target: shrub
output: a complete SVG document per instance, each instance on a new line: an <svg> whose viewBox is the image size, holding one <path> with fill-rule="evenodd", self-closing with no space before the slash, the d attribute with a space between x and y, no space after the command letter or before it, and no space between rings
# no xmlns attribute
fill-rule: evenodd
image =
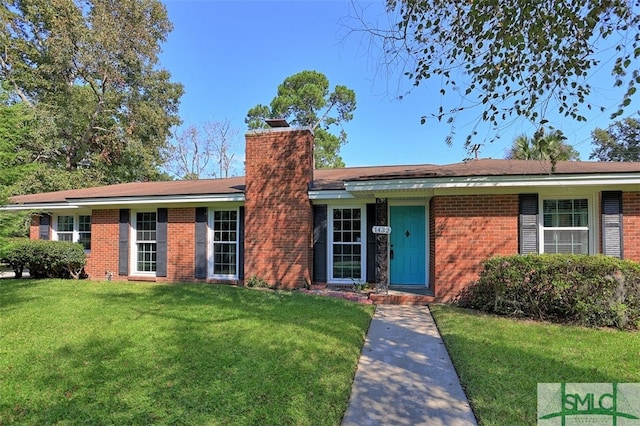
<svg viewBox="0 0 640 426"><path fill-rule="evenodd" d="M248 278L245 282L245 286L251 288L271 288L271 287L266 280L256 275L252 275L252 276Z"/></svg>
<svg viewBox="0 0 640 426"><path fill-rule="evenodd" d="M84 269L86 262L86 256L82 246L76 243L59 241L27 240L21 239L12 241L4 246L0 255L3 262L9 264L14 271L16 278L20 278L25 268L29 270L30 276L34 278L72 278L77 279L85 276Z"/></svg>
<svg viewBox="0 0 640 426"><path fill-rule="evenodd" d="M462 295L459 301L460 305L498 314L562 322L569 322L592 327L607 326L622 328L640 328L640 263L600 255L592 256L564 255L515 255L517 256L496 257L485 261L479 280Z"/></svg>
<svg viewBox="0 0 640 426"><path fill-rule="evenodd" d="M25 267L28 263L31 256L28 249L29 240L25 239L14 239L12 240L6 239L0 247L0 261L10 266L14 273L16 278L21 278Z"/></svg>

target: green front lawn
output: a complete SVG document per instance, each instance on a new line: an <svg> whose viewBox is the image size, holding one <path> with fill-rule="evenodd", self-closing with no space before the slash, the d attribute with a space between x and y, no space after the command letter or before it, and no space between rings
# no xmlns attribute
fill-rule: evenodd
<svg viewBox="0 0 640 426"><path fill-rule="evenodd" d="M339 425L347 403L359 355L373 311L373 306L356 304L339 299L311 296L293 292L273 292L214 285L167 285L131 283L51 280L1 280L0 285L0 424L111 424L306 425Z"/></svg>
<svg viewBox="0 0 640 426"><path fill-rule="evenodd" d="M432 313L476 415L482 425L536 425L537 383L640 383L640 332L625 332L608 329L593 329L509 319L442 305L431 306Z"/></svg>
<svg viewBox="0 0 640 426"><path fill-rule="evenodd" d="M337 299L311 296L293 292L274 292L213 285L166 285L131 283L46 280L1 280L0 285L0 424L222 424L338 425L346 407L357 362L373 308ZM478 418L483 425L536 424L536 391L538 382L640 382L640 333L590 329L507 319L439 305L430 307Z"/></svg>

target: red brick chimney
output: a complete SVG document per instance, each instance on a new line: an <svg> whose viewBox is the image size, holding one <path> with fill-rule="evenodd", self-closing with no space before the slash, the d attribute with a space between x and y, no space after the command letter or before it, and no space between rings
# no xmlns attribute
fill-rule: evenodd
<svg viewBox="0 0 640 426"><path fill-rule="evenodd" d="M245 280L255 277L263 279L270 285L285 288L299 288L311 282L312 252L312 209L308 194L309 186L313 178L313 133L308 129L295 129L287 127L254 130L246 134L246 164L244 267Z"/></svg>

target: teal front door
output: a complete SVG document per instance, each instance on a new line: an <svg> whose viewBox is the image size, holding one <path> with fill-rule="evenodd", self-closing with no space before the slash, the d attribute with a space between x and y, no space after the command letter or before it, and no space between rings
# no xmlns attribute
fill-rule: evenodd
<svg viewBox="0 0 640 426"><path fill-rule="evenodd" d="M390 225L392 229L390 237L390 285L426 285L426 244L425 221L425 206L390 206Z"/></svg>

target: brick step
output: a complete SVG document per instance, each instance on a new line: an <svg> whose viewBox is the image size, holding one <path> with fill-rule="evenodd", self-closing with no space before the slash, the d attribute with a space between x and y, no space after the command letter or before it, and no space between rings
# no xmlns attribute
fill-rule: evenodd
<svg viewBox="0 0 640 426"><path fill-rule="evenodd" d="M389 294L361 293L350 291L329 289L323 285L315 285L310 289L299 290L305 293L345 299L367 304L384 304L407 305L427 305L435 302L434 296L430 294L416 294L405 292L391 290Z"/></svg>
<svg viewBox="0 0 640 426"><path fill-rule="evenodd" d="M374 304L378 304L383 305L383 304L394 305L427 305L434 302L434 297L426 295L400 294L402 295L394 294L395 295L390 294L388 295L382 294L370 294L369 298Z"/></svg>
<svg viewBox="0 0 640 426"><path fill-rule="evenodd" d="M347 291L329 290L325 288L313 288L311 289L301 289L300 291L304 293L344 299L360 303L367 304L371 304L373 303L366 294L362 294L354 292Z"/></svg>

